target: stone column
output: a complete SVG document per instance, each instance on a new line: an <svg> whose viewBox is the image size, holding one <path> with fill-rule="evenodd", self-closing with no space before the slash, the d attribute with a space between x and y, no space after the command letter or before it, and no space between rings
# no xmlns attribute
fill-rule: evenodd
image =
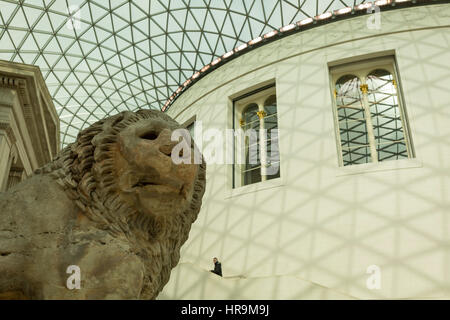
<svg viewBox="0 0 450 320"><path fill-rule="evenodd" d="M268 161L267 158L267 147L266 136L267 136L265 128L264 117L266 116L266 112L264 110L264 106L263 102L258 105L259 110L257 114L260 120L260 129L259 133L260 139L260 153L261 175L261 180L263 181L267 180L267 165Z"/></svg>
<svg viewBox="0 0 450 320"><path fill-rule="evenodd" d="M39 68L40 67L9 62L0 60L0 191L4 191L30 175L36 169L50 161L59 152L59 121L57 113Z"/></svg>
<svg viewBox="0 0 450 320"><path fill-rule="evenodd" d="M360 85L360 89L362 93L362 100L363 104L367 130L368 135L368 139L370 144L371 159L373 163L377 163L378 161L378 155L376 147L376 142L375 137L372 120L370 108L368 98L368 84L366 83L366 79L362 79L364 80L362 84Z"/></svg>
<svg viewBox="0 0 450 320"><path fill-rule="evenodd" d="M12 161L11 149L11 145L7 136L8 135L7 131L11 129L10 128L7 123L0 123L0 181L0 192L6 190L9 173Z"/></svg>
<svg viewBox="0 0 450 320"><path fill-rule="evenodd" d="M8 190L22 181L23 172L23 168L17 167L12 167L10 170L7 185L6 190Z"/></svg>

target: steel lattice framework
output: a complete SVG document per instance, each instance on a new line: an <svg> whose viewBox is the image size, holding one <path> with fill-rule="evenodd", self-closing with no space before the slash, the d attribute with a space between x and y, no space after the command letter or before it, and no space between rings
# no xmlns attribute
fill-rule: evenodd
<svg viewBox="0 0 450 320"><path fill-rule="evenodd" d="M108 115L125 110L135 110L141 108L163 109L172 94L199 70L227 52L271 31L298 21L343 8L357 6L366 1L346 0L177 0L160 1L136 0L111 0L107 1L81 0L36 0L16 1L0 0L0 59L36 65L40 67L58 112L61 123L61 139L63 146L73 141L79 130Z"/></svg>

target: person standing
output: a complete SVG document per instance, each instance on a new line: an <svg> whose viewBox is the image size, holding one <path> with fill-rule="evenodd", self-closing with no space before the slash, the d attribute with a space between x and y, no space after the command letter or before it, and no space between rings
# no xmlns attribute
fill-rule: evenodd
<svg viewBox="0 0 450 320"><path fill-rule="evenodd" d="M213 259L214 265L214 269L209 271L211 271L211 272L216 274L222 277L222 271L221 264L218 260L217 257L214 257Z"/></svg>

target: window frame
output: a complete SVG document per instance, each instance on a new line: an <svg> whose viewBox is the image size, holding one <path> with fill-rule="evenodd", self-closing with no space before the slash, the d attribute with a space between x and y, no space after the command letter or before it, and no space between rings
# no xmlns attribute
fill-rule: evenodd
<svg viewBox="0 0 450 320"><path fill-rule="evenodd" d="M336 83L342 76L351 75L357 76L361 84L366 83L367 76L374 71L378 69L383 69L391 73L396 83L396 89L398 104L407 153L408 157L404 159L396 159L396 161L412 159L416 158L415 151L413 145L407 112L404 101L402 88L395 56L386 56L375 58L355 61L329 67L330 83L330 88L332 95L332 103L335 132L336 143L339 167L352 167L364 164L355 164L344 166L343 153L336 96ZM378 161L378 156L376 161L372 160L366 164L376 165L391 161ZM372 131L374 126L372 122Z"/></svg>
<svg viewBox="0 0 450 320"><path fill-rule="evenodd" d="M237 129L241 129L240 119L242 118L243 112L248 106L258 100L262 100L262 104L264 104L270 96L275 96L275 101L277 101L276 87L276 83L271 83L250 91L237 97L232 99L232 128L235 133ZM253 183L244 184L244 175L246 170L243 170L245 164L236 164L237 150L236 137L234 137L232 144L233 155L232 174L232 190L259 184L278 179L281 177L281 172L278 177L270 179L263 180L261 174L261 181ZM277 107L277 112L273 114L277 116L277 128L279 128L278 123L278 105ZM279 171L281 171L281 157L279 158ZM261 165L257 166L261 171ZM278 149L279 147L279 136L278 138Z"/></svg>
<svg viewBox="0 0 450 320"><path fill-rule="evenodd" d="M196 115L194 115L191 117L182 124L181 127L189 131L188 127L191 125L194 125L194 131L195 129ZM191 136L191 139L195 141L195 130L194 132L194 136Z"/></svg>

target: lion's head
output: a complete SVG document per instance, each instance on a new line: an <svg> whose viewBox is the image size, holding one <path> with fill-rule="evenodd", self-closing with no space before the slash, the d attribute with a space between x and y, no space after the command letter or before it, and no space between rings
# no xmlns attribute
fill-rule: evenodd
<svg viewBox="0 0 450 320"><path fill-rule="evenodd" d="M178 123L160 111L150 110L141 110L135 113L126 111L99 121L79 133L76 141L62 150L57 159L37 172L52 174L70 197L90 220L98 227L108 230L115 236L125 236L132 244L137 254L141 256L146 264L148 285L144 289L143 296L153 298L168 281L171 269L178 263L180 246L187 240L191 224L195 221L200 208L205 186L205 164L173 164L171 157L172 148L178 143L171 141L172 130L181 128Z"/></svg>

